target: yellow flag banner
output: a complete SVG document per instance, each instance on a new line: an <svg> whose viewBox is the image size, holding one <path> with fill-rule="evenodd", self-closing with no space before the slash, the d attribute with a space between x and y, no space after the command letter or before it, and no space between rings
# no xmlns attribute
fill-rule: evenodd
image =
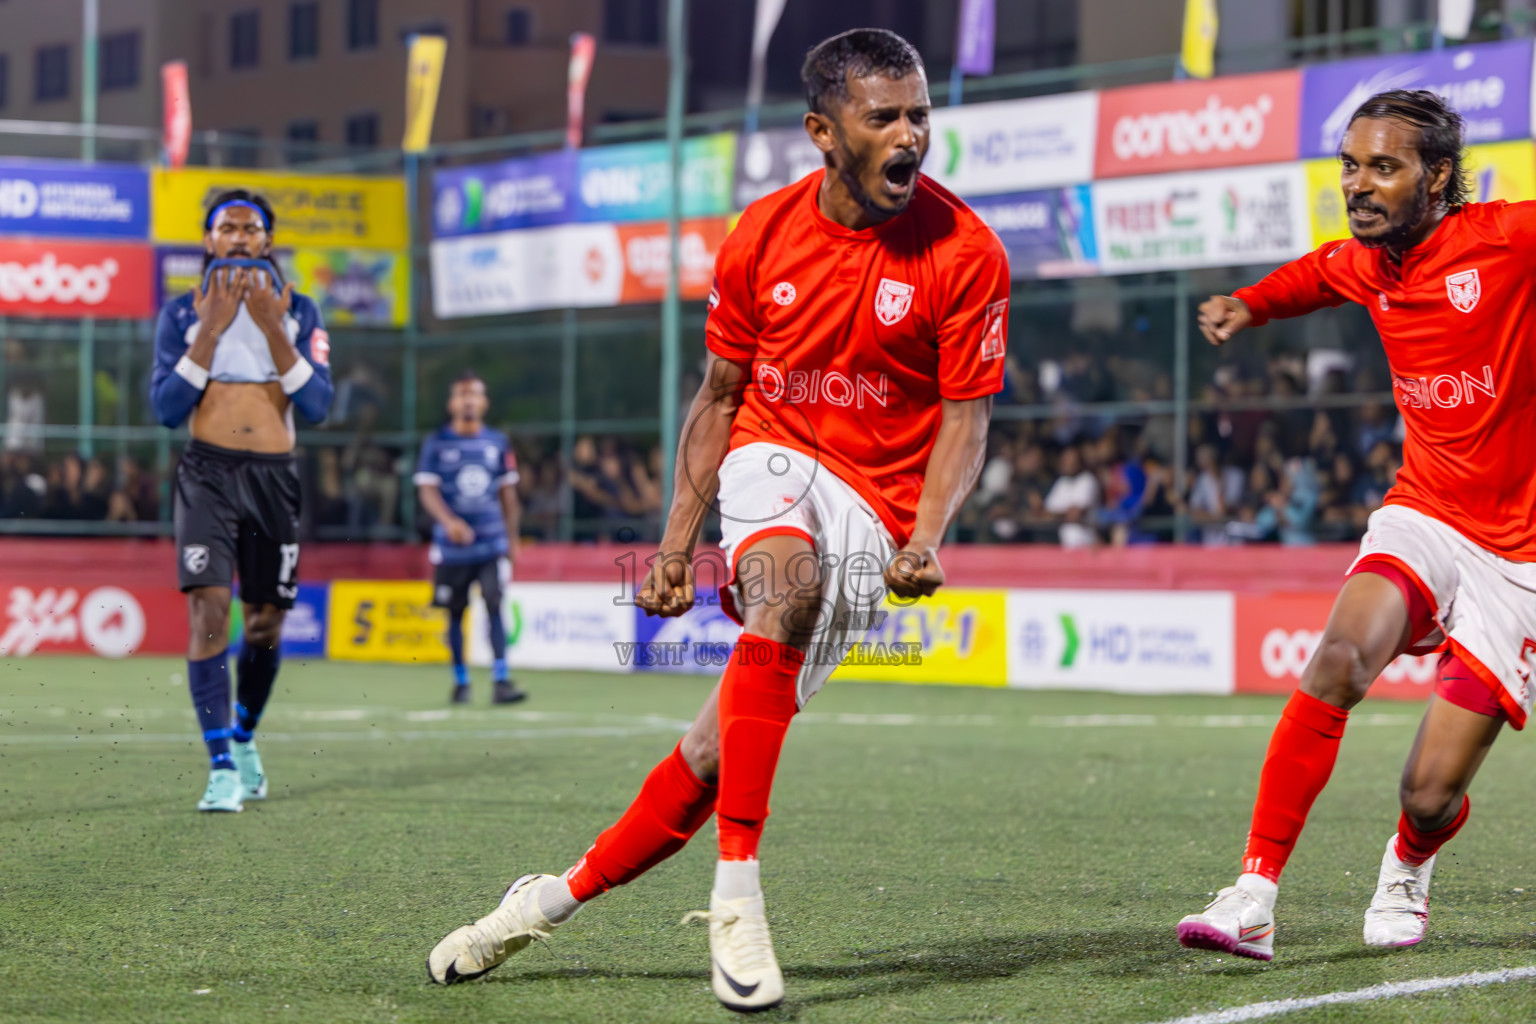
<svg viewBox="0 0 1536 1024"><path fill-rule="evenodd" d="M446 54L447 42L444 37L435 35L417 35L411 37L408 57L405 128L402 147L405 152L421 152L430 146L432 130Z"/></svg>
<svg viewBox="0 0 1536 1024"><path fill-rule="evenodd" d="M1190 78L1207 79L1214 75L1214 55L1218 33L1217 0L1186 0L1183 34L1181 64L1184 73Z"/></svg>

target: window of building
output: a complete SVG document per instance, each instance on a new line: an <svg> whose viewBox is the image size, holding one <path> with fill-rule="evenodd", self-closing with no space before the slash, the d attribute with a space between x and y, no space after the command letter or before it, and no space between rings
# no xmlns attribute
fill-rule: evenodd
<svg viewBox="0 0 1536 1024"><path fill-rule="evenodd" d="M289 57L294 60L318 57L319 51L319 3L311 1L291 4L289 12Z"/></svg>
<svg viewBox="0 0 1536 1024"><path fill-rule="evenodd" d="M372 49L378 45L379 23L377 0L348 0L348 48L352 50Z"/></svg>
<svg viewBox="0 0 1536 1024"><path fill-rule="evenodd" d="M532 12L526 8L513 8L507 12L506 23L505 43L509 46L525 46L531 42L532 32Z"/></svg>
<svg viewBox="0 0 1536 1024"><path fill-rule="evenodd" d="M653 46L659 45L661 38L661 0L604 0L604 39L611 43Z"/></svg>
<svg viewBox="0 0 1536 1024"><path fill-rule="evenodd" d="M8 104L9 82L9 60L7 54L0 54L0 109L4 109Z"/></svg>
<svg viewBox="0 0 1536 1024"><path fill-rule="evenodd" d="M37 48L35 63L36 76L35 87L35 99L39 102L67 99L69 95L70 69L70 49L68 44L57 44Z"/></svg>
<svg viewBox="0 0 1536 1024"><path fill-rule="evenodd" d="M294 163L315 158L318 148L316 144L319 139L319 123L312 119L292 122L288 125L286 134L288 143L286 149L288 162Z"/></svg>
<svg viewBox="0 0 1536 1024"><path fill-rule="evenodd" d="M260 130L255 128L245 128L226 131L226 162L231 167L255 167L259 164L260 145Z"/></svg>
<svg viewBox="0 0 1536 1024"><path fill-rule="evenodd" d="M260 21L259 11L252 10L233 14L230 23L230 65L231 69L255 68L259 62L259 43Z"/></svg>
<svg viewBox="0 0 1536 1024"><path fill-rule="evenodd" d="M356 148L374 148L378 145L379 129L378 114L369 113L347 117L345 130L347 145Z"/></svg>
<svg viewBox="0 0 1536 1024"><path fill-rule="evenodd" d="M135 89L139 84L140 72L140 34L136 31L128 31L104 37L100 45L100 87L103 91Z"/></svg>

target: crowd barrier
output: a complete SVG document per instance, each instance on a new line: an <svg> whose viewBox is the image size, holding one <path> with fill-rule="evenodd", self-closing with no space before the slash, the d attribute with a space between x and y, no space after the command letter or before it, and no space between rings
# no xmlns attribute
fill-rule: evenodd
<svg viewBox="0 0 1536 1024"><path fill-rule="evenodd" d="M1320 637L1349 552L1343 548L1223 550L1219 559L1199 548L1085 551L955 547L943 552L953 585L918 603L892 602L834 679L1139 693L1283 693L1293 688ZM550 545L526 549L502 609L514 668L718 673L738 632L707 586L692 612L667 621L646 616L631 601L636 568L645 565L639 549ZM67 653L179 655L187 648L185 600L175 587L170 545L154 542L32 541L0 544L0 656ZM433 608L420 548L331 545L305 551L305 567L390 566L417 578L336 578L306 580L283 633L285 655L365 662L446 664L443 611ZM1373 693L1422 700L1434 678L1434 657L1402 657L1388 667ZM468 625L471 663L489 664L482 604L472 601ZM1030 586L967 585L1007 577ZM1297 590L1274 581L1314 580ZM238 613L231 640L239 642Z"/></svg>

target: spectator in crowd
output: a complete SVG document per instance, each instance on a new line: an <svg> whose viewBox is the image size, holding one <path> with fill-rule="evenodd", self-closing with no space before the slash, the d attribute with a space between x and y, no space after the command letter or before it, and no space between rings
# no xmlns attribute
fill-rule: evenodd
<svg viewBox="0 0 1536 1024"><path fill-rule="evenodd" d="M1062 547L1077 548L1093 546L1097 539L1091 522L1099 501L1100 491L1098 480L1085 466L1082 455L1077 446L1068 446L1062 451L1059 462L1059 474L1044 501L1044 511L1059 523L1058 534Z"/></svg>
<svg viewBox="0 0 1536 1024"><path fill-rule="evenodd" d="M1308 545L1316 543L1315 524L1320 492L1318 476L1315 464L1310 458L1293 457L1286 462L1285 475L1281 490L1275 495L1274 506L1278 516L1278 530L1281 543L1287 545Z"/></svg>
<svg viewBox="0 0 1536 1024"><path fill-rule="evenodd" d="M1380 440L1371 449L1366 460L1365 470L1355 480L1350 502L1354 528L1358 531L1364 530L1369 513L1381 505L1387 492L1395 482L1397 471L1400 466L1395 448L1390 441Z"/></svg>
<svg viewBox="0 0 1536 1024"><path fill-rule="evenodd" d="M1103 496L1103 506L1099 516L1100 522L1108 527L1110 543L1120 547L1129 543L1132 527L1141 514L1147 487L1147 476L1141 460L1133 455L1126 455L1121 449L1118 431L1112 428L1098 442L1098 477Z"/></svg>
<svg viewBox="0 0 1536 1024"><path fill-rule="evenodd" d="M1206 543L1220 543L1225 535L1225 523L1228 517L1217 448L1214 444L1206 443L1196 448L1194 472L1188 499L1188 508L1191 521L1199 528L1201 536Z"/></svg>
<svg viewBox="0 0 1536 1024"><path fill-rule="evenodd" d="M374 413L365 411L358 423L358 430L352 441L341 451L340 472L347 511L346 524L351 529L369 531L376 527L388 527L394 524L399 505L400 473L397 454L373 441L371 430Z"/></svg>

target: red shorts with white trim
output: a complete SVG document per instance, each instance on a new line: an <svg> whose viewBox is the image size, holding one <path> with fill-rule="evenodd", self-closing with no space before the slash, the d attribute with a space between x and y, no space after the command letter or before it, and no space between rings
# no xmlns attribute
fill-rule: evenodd
<svg viewBox="0 0 1536 1024"><path fill-rule="evenodd" d="M1522 728L1532 708L1532 672L1536 667L1536 563L1512 562L1484 549L1447 524L1404 506L1386 505L1372 514L1351 574L1361 571L1378 572L1404 588L1413 627L1413 652L1421 653L1442 644L1458 662L1453 671L1481 683L1517 729ZM1464 707L1481 703L1468 697L1464 679L1461 684L1447 684L1443 696ZM1429 618L1437 629L1423 633Z"/></svg>

